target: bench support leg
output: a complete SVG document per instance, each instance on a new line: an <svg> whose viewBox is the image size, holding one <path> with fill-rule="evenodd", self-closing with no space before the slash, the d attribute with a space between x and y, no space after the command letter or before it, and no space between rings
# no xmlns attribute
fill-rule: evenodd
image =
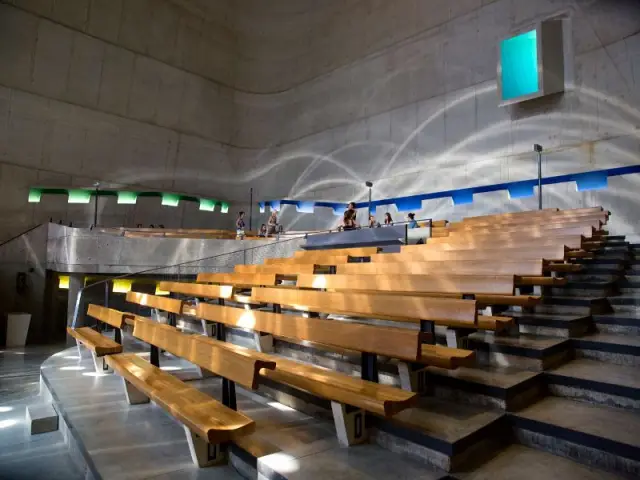
<svg viewBox="0 0 640 480"><path fill-rule="evenodd" d="M233 410L237 410L237 404L235 384L236 383L223 377L222 392L222 403Z"/></svg>
<svg viewBox="0 0 640 480"><path fill-rule="evenodd" d="M132 384L124 378L122 378L124 384L126 397L129 404L134 405L149 403L150 401L149 397L139 390Z"/></svg>
<svg viewBox="0 0 640 480"><path fill-rule="evenodd" d="M254 339L257 351L264 353L272 353L274 350L274 337L270 334L265 334L261 332L256 331L254 334Z"/></svg>
<svg viewBox="0 0 640 480"><path fill-rule="evenodd" d="M188 427L183 425L189 447L190 452L193 462L199 467L207 467L226 463L227 457L225 449L222 444L211 444L207 442L192 431Z"/></svg>
<svg viewBox="0 0 640 480"><path fill-rule="evenodd" d="M401 388L406 391L415 392L421 394L426 393L427 389L427 371L424 365L418 364L413 364L406 362L400 362L398 365L398 369L400 380Z"/></svg>
<svg viewBox="0 0 640 480"><path fill-rule="evenodd" d="M109 373L113 373L113 369L108 365L104 359L104 357L98 357L95 352L92 352L92 354L95 370L97 373L101 373L105 374Z"/></svg>
<svg viewBox="0 0 640 480"><path fill-rule="evenodd" d="M338 439L341 446L346 447L367 441L367 434L365 426L365 411L351 406L332 401L331 406Z"/></svg>
<svg viewBox="0 0 640 480"><path fill-rule="evenodd" d="M81 361L83 357L82 348L82 343L78 340L76 338L76 343L78 352L78 356Z"/></svg>

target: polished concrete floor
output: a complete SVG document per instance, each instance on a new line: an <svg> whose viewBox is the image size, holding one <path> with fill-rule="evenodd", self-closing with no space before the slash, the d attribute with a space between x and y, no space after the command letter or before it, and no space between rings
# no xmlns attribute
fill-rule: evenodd
<svg viewBox="0 0 640 480"><path fill-rule="evenodd" d="M38 402L40 366L50 355L64 347L61 346L32 347L24 349L8 349L0 350L0 479L22 480L44 479L51 480L78 480L85 478L73 462L68 452L68 448L60 431L31 436L28 430L25 418L27 406Z"/></svg>

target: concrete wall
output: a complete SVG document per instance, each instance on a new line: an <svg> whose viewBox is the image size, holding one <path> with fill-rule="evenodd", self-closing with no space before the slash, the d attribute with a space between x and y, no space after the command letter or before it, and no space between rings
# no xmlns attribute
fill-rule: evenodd
<svg viewBox="0 0 640 480"><path fill-rule="evenodd" d="M535 177L535 163L530 152L533 142L546 147L544 174L548 175L639 163L640 89L640 4L632 0L273 0L78 0L72 3L49 0L4 0L0 5L0 185L11 194L4 222L15 226L50 217L52 211L91 215L62 203L26 208L26 186L36 183L87 185L96 179L207 195L244 203L252 186L258 200L287 197L341 201L365 199L364 180L374 180L377 198ZM497 41L553 16L566 19L567 93L521 107L499 108L496 87ZM544 203L562 208L600 203L613 210L615 231L634 233L639 220L632 202L639 180L630 177L612 180L607 191L577 195L573 186L550 187ZM197 206L168 211L153 200L134 208L107 205L102 223L159 223L167 225L231 225L233 215L197 214ZM477 197L473 206L453 208L444 201L426 203L417 216L453 219L476 213L535 207L535 201L512 202L502 193ZM294 228L327 227L338 220L330 214L299 215L283 211L283 223Z"/></svg>

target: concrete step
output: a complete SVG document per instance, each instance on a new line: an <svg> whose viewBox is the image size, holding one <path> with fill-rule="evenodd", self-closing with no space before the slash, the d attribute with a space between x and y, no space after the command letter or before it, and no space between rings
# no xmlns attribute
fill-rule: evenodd
<svg viewBox="0 0 640 480"><path fill-rule="evenodd" d="M375 417L367 417L368 424L371 428L371 440L384 448L400 453L433 467L449 472L462 469L468 464L492 456L495 452L504 447L505 438L508 438L508 426L504 421L502 412L490 408L453 402L449 400L428 396L420 398L416 406L402 411L391 419Z"/></svg>
<svg viewBox="0 0 640 480"><path fill-rule="evenodd" d="M609 303L606 297L592 297L570 296L562 296L555 295L542 298L544 303L535 307L536 313L557 313L590 315L596 313L606 313L612 311Z"/></svg>
<svg viewBox="0 0 640 480"><path fill-rule="evenodd" d="M571 342L577 357L594 359L605 362L621 365L625 365L636 366L640 365L640 337L625 335L619 335L607 333L595 333L579 338L572 338Z"/></svg>
<svg viewBox="0 0 640 480"><path fill-rule="evenodd" d="M618 293L615 281L605 281L592 280L588 281L570 281L565 285L561 287L555 287L551 288L551 295L556 296L583 297L605 297L616 294Z"/></svg>
<svg viewBox="0 0 640 480"><path fill-rule="evenodd" d="M526 406L541 396L544 392L542 378L540 373L505 367L482 366L474 368L461 367L455 370L450 370L433 367L428 368L428 384L433 394L439 398L448 399L465 403L494 407L499 409L512 411Z"/></svg>
<svg viewBox="0 0 640 480"><path fill-rule="evenodd" d="M626 241L626 236L622 235L603 235L601 238L608 242L611 241Z"/></svg>
<svg viewBox="0 0 640 480"><path fill-rule="evenodd" d="M630 313L634 314L636 313L640 314L640 297L633 293L626 293L621 295L609 297L609 302L614 312L619 313ZM603 312L596 312L599 313L605 313Z"/></svg>
<svg viewBox="0 0 640 480"><path fill-rule="evenodd" d="M577 283L614 282L619 281L623 278L624 270L621 269L614 272L604 272L596 270L594 271L586 271L584 270L580 273L570 274L566 276L568 284Z"/></svg>
<svg viewBox="0 0 640 480"><path fill-rule="evenodd" d="M612 333L626 335L636 335L640 336L640 311L636 314L629 312L618 312L606 314L594 315L592 318L597 330L602 333Z"/></svg>
<svg viewBox="0 0 640 480"><path fill-rule="evenodd" d="M624 274L626 268L624 263L616 263L614 264L593 264L591 265L583 264L583 268L579 274L593 274L598 275L603 274L620 275Z"/></svg>
<svg viewBox="0 0 640 480"><path fill-rule="evenodd" d="M539 371L556 366L568 360L571 356L571 344L566 339L534 335L498 336L488 332L475 332L468 337L468 348L476 350L478 363L485 365L504 367L510 367L533 371Z"/></svg>
<svg viewBox="0 0 640 480"><path fill-rule="evenodd" d="M36 404L27 406L26 411L26 421L31 435L46 433L58 430L59 422L58 414L52 404L47 403L45 404Z"/></svg>
<svg viewBox="0 0 640 480"><path fill-rule="evenodd" d="M622 267L626 266L630 260L630 255L622 255L615 253L617 254L604 255L600 255L595 258L576 259L575 263L577 263L589 268L596 266L605 266L616 267L614 266Z"/></svg>
<svg viewBox="0 0 640 480"><path fill-rule="evenodd" d="M549 391L554 395L614 407L626 409L640 413L640 376L635 366L621 366L583 358L579 358L544 373Z"/></svg>
<svg viewBox="0 0 640 480"><path fill-rule="evenodd" d="M516 436L520 443L543 450L619 474L637 478L640 474L640 415L628 411L556 397L548 397L510 416Z"/></svg>
<svg viewBox="0 0 640 480"><path fill-rule="evenodd" d="M547 314L522 312L507 310L503 315L513 317L517 322L520 333L525 334L541 335L566 338L584 335L592 325L591 317L589 315L561 314Z"/></svg>
<svg viewBox="0 0 640 480"><path fill-rule="evenodd" d="M507 447L499 452L496 456L469 472L455 473L455 478L462 480L545 480L621 480L620 476L601 470L592 468L562 457L521 445L515 444Z"/></svg>

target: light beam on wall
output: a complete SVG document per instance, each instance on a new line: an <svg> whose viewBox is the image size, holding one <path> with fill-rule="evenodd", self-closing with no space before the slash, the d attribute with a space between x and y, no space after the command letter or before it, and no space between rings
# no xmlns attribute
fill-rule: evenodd
<svg viewBox="0 0 640 480"><path fill-rule="evenodd" d="M221 205L221 213L228 213L229 208L229 204L224 202L222 202Z"/></svg>
<svg viewBox="0 0 640 480"><path fill-rule="evenodd" d="M310 201L299 201L297 202L296 203L296 211L299 213L314 213L314 202Z"/></svg>
<svg viewBox="0 0 640 480"><path fill-rule="evenodd" d="M454 205L465 205L473 203L473 192L469 190L461 190L452 194L452 200Z"/></svg>
<svg viewBox="0 0 640 480"><path fill-rule="evenodd" d="M604 189L608 187L608 180L607 176L599 173L594 173L582 175L576 179L576 190L580 192L584 191Z"/></svg>
<svg viewBox="0 0 640 480"><path fill-rule="evenodd" d="M261 213L265 213L266 209L266 205L265 202L259 202L259 212Z"/></svg>
<svg viewBox="0 0 640 480"><path fill-rule="evenodd" d="M113 279L113 285L112 289L113 293L128 293L132 289L133 280L129 279Z"/></svg>
<svg viewBox="0 0 640 480"><path fill-rule="evenodd" d="M41 199L42 194L42 190L34 188L29 189L29 193L28 202L31 203L39 203Z"/></svg>
<svg viewBox="0 0 640 480"><path fill-rule="evenodd" d="M60 275L59 278L59 289L64 289L69 290L70 276L66 275Z"/></svg>
<svg viewBox="0 0 640 480"><path fill-rule="evenodd" d="M419 197L413 196L411 197L406 197L398 199L394 202L398 212L411 212L415 210L420 210L422 207L422 201Z"/></svg>
<svg viewBox="0 0 640 480"><path fill-rule="evenodd" d="M533 185L523 184L517 185L512 185L507 188L510 199L516 199L534 197L534 190Z"/></svg>

